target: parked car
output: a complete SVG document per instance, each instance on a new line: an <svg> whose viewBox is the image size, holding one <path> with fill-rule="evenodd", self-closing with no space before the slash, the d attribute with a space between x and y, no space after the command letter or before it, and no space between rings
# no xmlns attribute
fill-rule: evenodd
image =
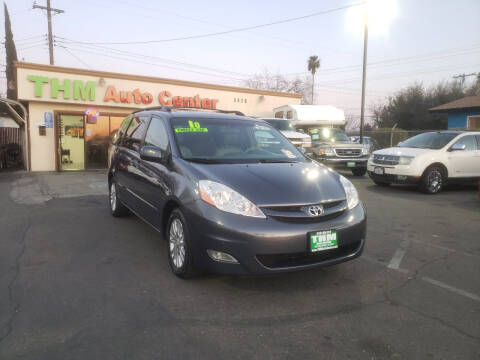
<svg viewBox="0 0 480 360"><path fill-rule="evenodd" d="M378 149L378 145L375 139L372 138L367 136L364 136L363 139L363 144L367 146L368 146L370 154L371 153ZM360 136L350 136L350 140L355 143L360 143Z"/></svg>
<svg viewBox="0 0 480 360"><path fill-rule="evenodd" d="M364 176L367 171L367 162L370 154L368 146L352 142L342 129L336 128L307 128L312 137L313 145L313 158L326 165L335 169L344 169L351 170L354 176Z"/></svg>
<svg viewBox="0 0 480 360"><path fill-rule="evenodd" d="M375 151L368 162L368 174L377 185L386 186L392 183L416 184L425 192L429 194L439 193L447 181L471 181L480 180L480 131L438 131L420 134L408 139L394 147Z"/></svg>
<svg viewBox="0 0 480 360"><path fill-rule="evenodd" d="M134 112L127 126L122 126L111 150L112 158L108 176L110 207L112 215L117 217L126 215L129 210L159 231L168 242L168 257L172 272L182 278L189 277L198 269L235 274L262 274L301 270L340 263L360 256L364 247L366 231L366 214L353 184L346 178L307 158L276 130L264 121L241 116L208 112L176 111L170 108L158 107Z"/></svg>
<svg viewBox="0 0 480 360"><path fill-rule="evenodd" d="M311 137L307 134L296 131L290 120L285 119L267 118L261 118L277 130L281 132L292 144L298 148L304 149L305 153L311 153L312 143Z"/></svg>

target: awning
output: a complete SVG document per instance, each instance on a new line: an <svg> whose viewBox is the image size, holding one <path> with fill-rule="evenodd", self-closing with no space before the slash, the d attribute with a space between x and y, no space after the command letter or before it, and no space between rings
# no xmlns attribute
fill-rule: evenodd
<svg viewBox="0 0 480 360"><path fill-rule="evenodd" d="M12 118L4 117L0 117L0 128L19 128L19 126Z"/></svg>

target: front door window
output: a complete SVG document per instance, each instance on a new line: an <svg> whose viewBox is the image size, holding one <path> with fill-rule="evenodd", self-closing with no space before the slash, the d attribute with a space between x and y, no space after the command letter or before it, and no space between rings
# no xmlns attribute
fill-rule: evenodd
<svg viewBox="0 0 480 360"><path fill-rule="evenodd" d="M72 115L61 115L59 119L59 149L58 147L60 168L62 170L82 170L85 168L84 129L84 116Z"/></svg>

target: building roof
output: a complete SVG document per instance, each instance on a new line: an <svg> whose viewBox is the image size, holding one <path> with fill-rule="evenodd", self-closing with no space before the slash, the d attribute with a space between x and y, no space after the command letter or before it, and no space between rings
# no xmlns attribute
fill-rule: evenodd
<svg viewBox="0 0 480 360"><path fill-rule="evenodd" d="M468 96L463 98L429 109L430 112L445 112L461 110L467 110L480 109L480 96Z"/></svg>
<svg viewBox="0 0 480 360"><path fill-rule="evenodd" d="M164 78L154 77L101 71L80 69L74 68L56 66L16 61L14 64L16 68L20 68L45 71L65 73L84 75L90 76L141 81L155 83L162 83L167 84L201 88L228 91L248 93L271 96L285 97L290 98L301 98L302 94L264 90L249 88L212 84Z"/></svg>

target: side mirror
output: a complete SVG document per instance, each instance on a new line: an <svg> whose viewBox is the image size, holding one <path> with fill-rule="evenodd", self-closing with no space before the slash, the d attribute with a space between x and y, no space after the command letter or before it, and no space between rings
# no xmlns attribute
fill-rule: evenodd
<svg viewBox="0 0 480 360"><path fill-rule="evenodd" d="M454 143L450 149L450 151L459 151L464 150L466 149L466 145L465 144L455 143L455 145Z"/></svg>
<svg viewBox="0 0 480 360"><path fill-rule="evenodd" d="M306 152L306 149L302 147L298 148L298 150L303 154L307 153Z"/></svg>
<svg viewBox="0 0 480 360"><path fill-rule="evenodd" d="M154 162L161 162L163 158L162 151L160 148L153 146L143 146L140 150L140 158L143 160Z"/></svg>

